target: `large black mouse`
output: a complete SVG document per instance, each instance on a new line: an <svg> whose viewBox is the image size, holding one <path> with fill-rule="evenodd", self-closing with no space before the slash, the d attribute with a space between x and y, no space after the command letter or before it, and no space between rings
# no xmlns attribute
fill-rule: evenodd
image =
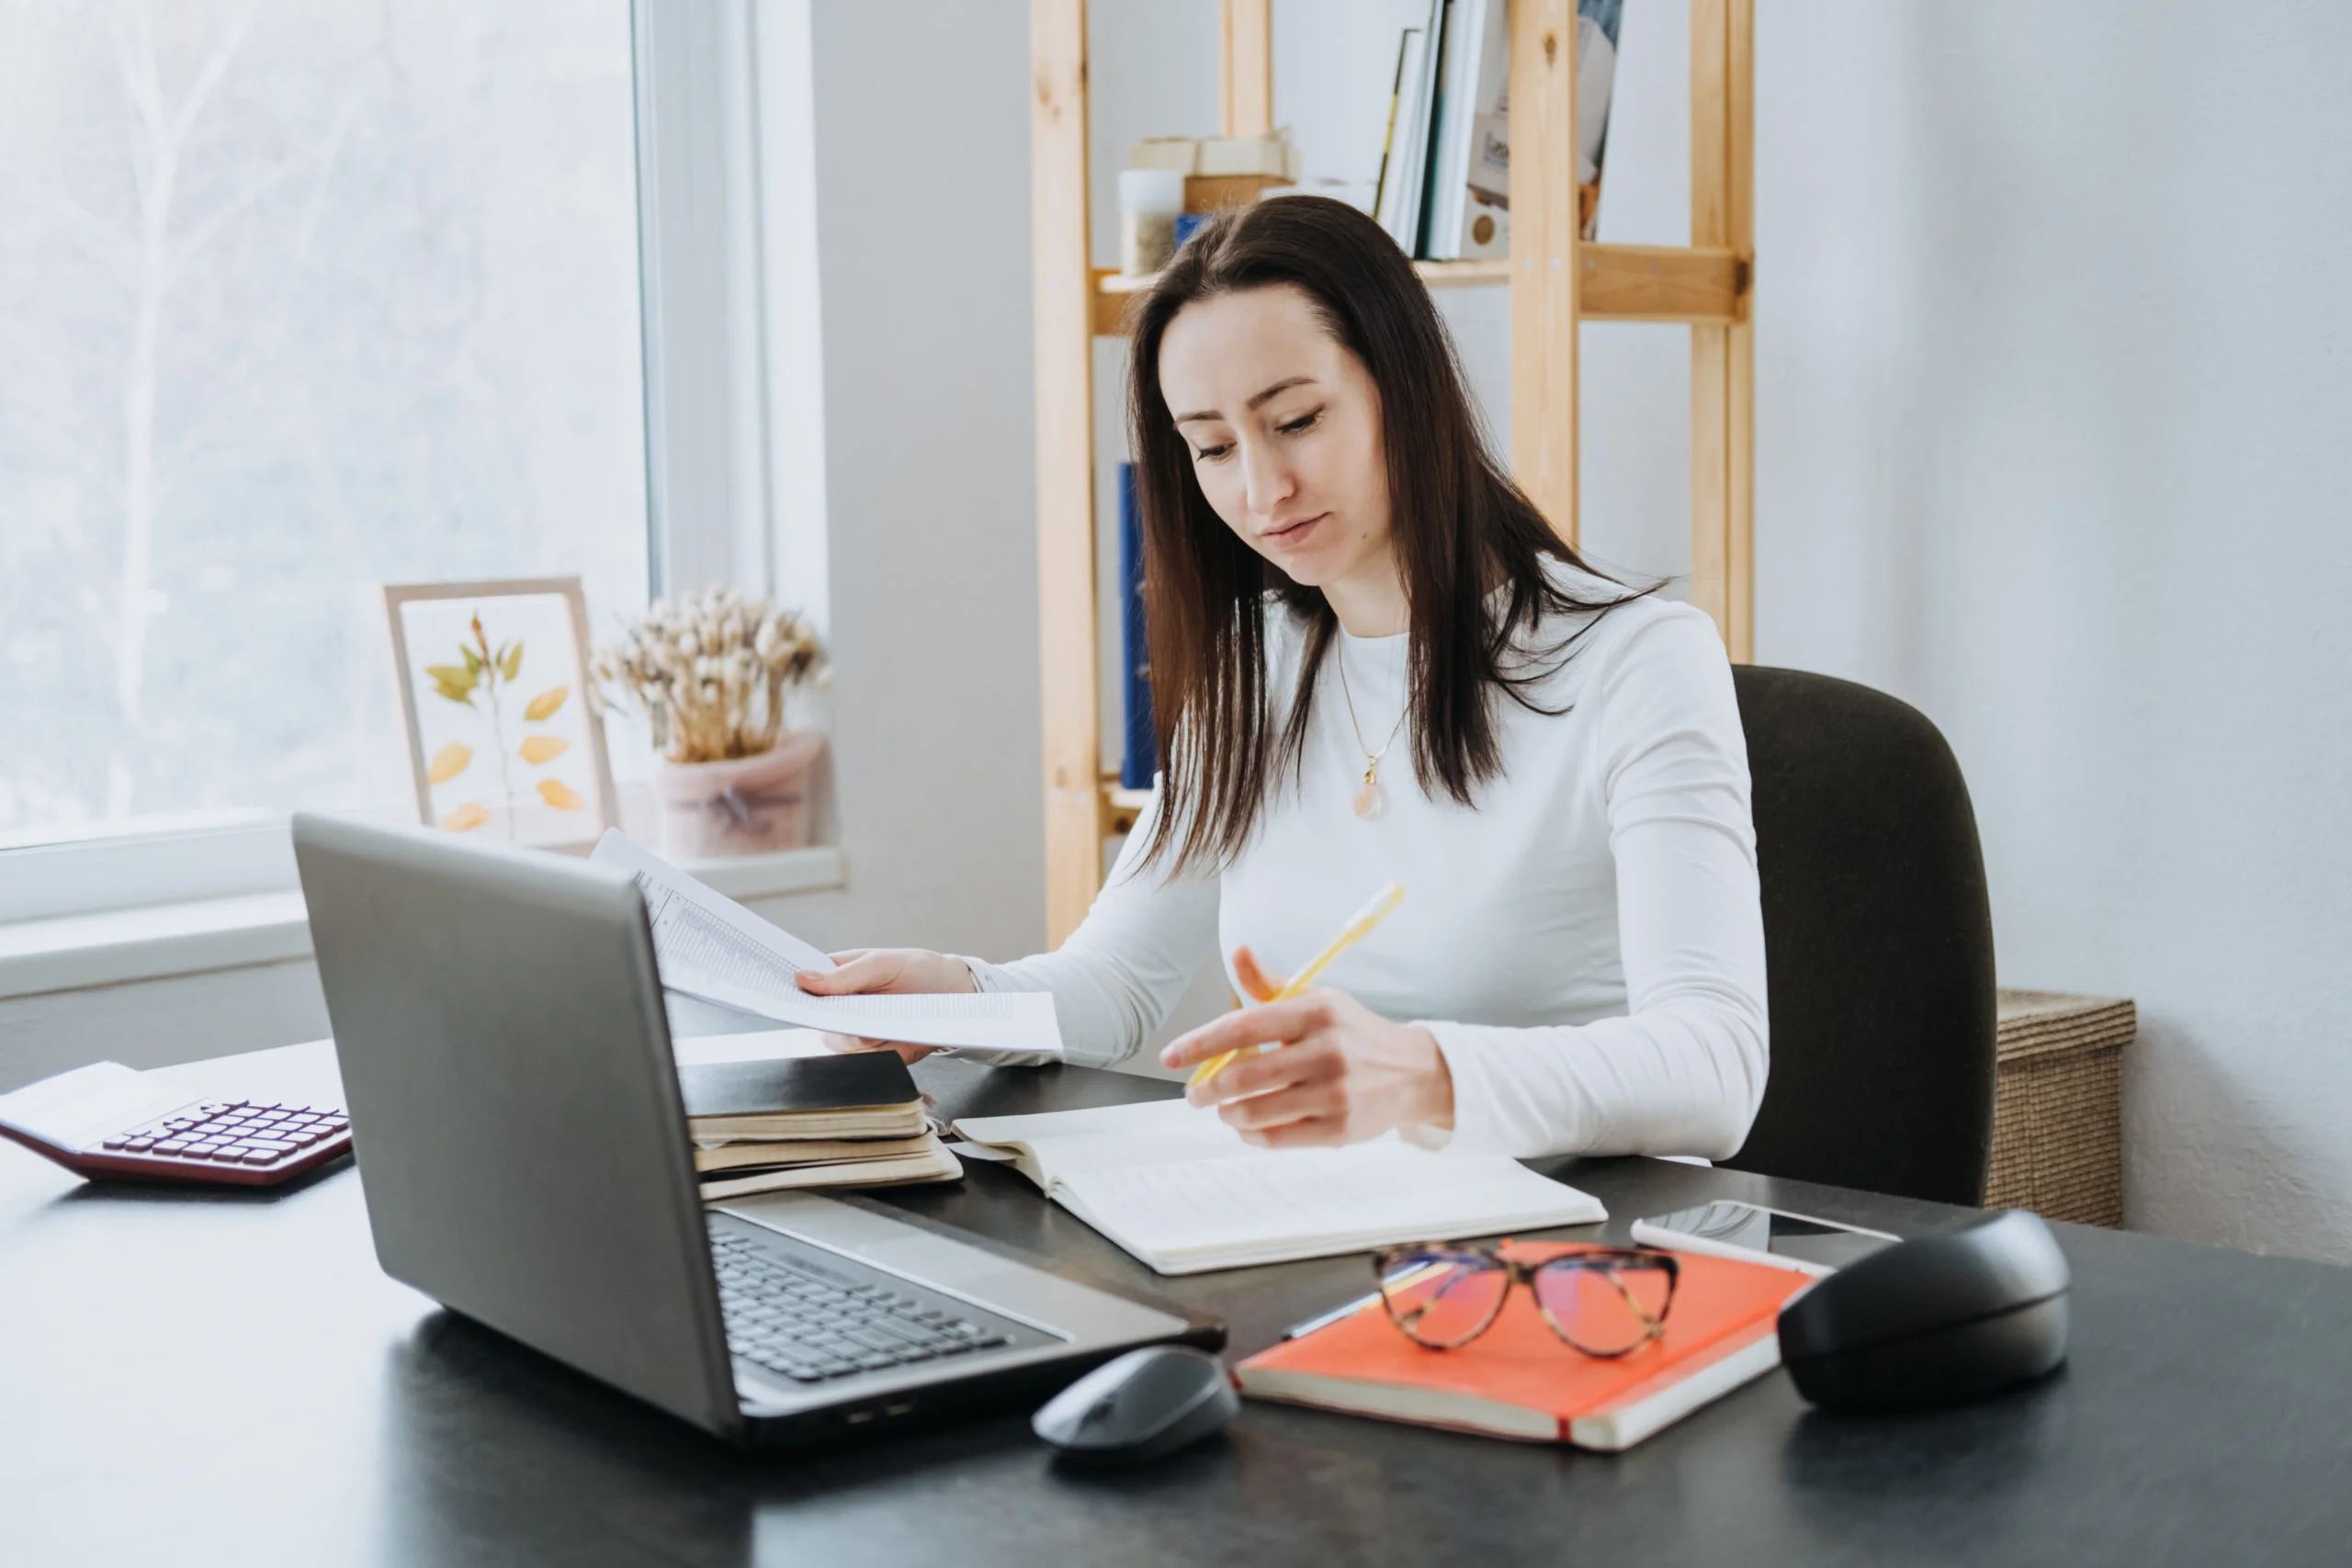
<svg viewBox="0 0 2352 1568"><path fill-rule="evenodd" d="M1033 1431L1064 1456L1091 1463L1135 1463L1155 1459L1220 1430L1238 1411L1238 1398L1218 1359L1189 1348L1160 1345L1129 1352L1083 1375L1040 1408L1033 1418Z"/></svg>
<svg viewBox="0 0 2352 1568"><path fill-rule="evenodd" d="M2070 1269L2047 1224L2030 1213L2013 1210L1949 1234L1917 1238L1882 1250L1821 1281L1784 1308L1778 1322L1781 1355L1801 1395L1826 1409L1891 1410L1967 1402L2040 1378L2064 1362L2068 1341Z"/></svg>

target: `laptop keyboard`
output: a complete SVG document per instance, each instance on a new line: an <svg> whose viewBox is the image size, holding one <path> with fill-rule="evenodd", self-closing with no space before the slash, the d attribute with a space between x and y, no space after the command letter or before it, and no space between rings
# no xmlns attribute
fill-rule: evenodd
<svg viewBox="0 0 2352 1568"><path fill-rule="evenodd" d="M710 1241L724 1324L732 1355L805 1384L909 1364L933 1362L1010 1343L1002 1331L923 1301L767 1248L739 1234L713 1224Z"/></svg>

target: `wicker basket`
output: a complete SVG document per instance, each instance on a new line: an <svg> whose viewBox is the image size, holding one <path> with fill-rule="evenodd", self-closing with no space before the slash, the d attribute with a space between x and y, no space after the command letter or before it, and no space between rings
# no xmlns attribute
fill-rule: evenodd
<svg viewBox="0 0 2352 1568"><path fill-rule="evenodd" d="M1996 1101L1985 1205L1995 1208L2026 1208L2049 1218L2113 1227L2122 1224L2120 1097L2121 1051L2136 1035L2136 1010L2131 1000L2003 989L1998 996Z"/></svg>

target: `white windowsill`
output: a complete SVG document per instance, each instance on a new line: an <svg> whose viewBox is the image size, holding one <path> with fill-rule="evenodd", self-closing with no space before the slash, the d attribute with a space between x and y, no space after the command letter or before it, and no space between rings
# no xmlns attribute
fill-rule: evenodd
<svg viewBox="0 0 2352 1568"><path fill-rule="evenodd" d="M847 886L844 852L837 845L824 845L767 854L676 863L677 866L715 891L741 902Z"/></svg>
<svg viewBox="0 0 2352 1568"><path fill-rule="evenodd" d="M0 998L10 998L308 958L311 942L300 892L288 890L0 925ZM837 845L681 865L718 892L740 900L762 899L846 886L846 857Z"/></svg>

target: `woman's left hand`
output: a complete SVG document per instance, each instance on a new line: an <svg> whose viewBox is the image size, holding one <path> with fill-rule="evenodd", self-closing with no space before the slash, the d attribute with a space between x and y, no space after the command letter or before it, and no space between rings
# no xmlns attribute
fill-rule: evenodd
<svg viewBox="0 0 2352 1568"><path fill-rule="evenodd" d="M969 968L958 959L920 949L859 949L831 954L837 966L828 972L803 968L797 976L801 990L816 997L884 993L970 993L978 989ZM891 1050L910 1065L939 1048L827 1032L822 1035L827 1048L839 1053Z"/></svg>
<svg viewBox="0 0 2352 1568"><path fill-rule="evenodd" d="M1232 1049L1242 1051L1215 1077L1188 1089L1189 1103L1215 1107L1248 1143L1267 1147L1336 1145L1363 1141L1406 1123L1450 1129L1453 1119L1453 1085L1442 1050L1428 1028L1383 1020L1344 991L1314 987L1287 1000L1272 1001L1281 987L1245 946L1235 953L1235 974L1259 1005L1242 1008L1172 1042L1159 1055L1163 1066L1187 1069ZM1263 1043L1281 1048L1261 1053L1251 1049Z"/></svg>

